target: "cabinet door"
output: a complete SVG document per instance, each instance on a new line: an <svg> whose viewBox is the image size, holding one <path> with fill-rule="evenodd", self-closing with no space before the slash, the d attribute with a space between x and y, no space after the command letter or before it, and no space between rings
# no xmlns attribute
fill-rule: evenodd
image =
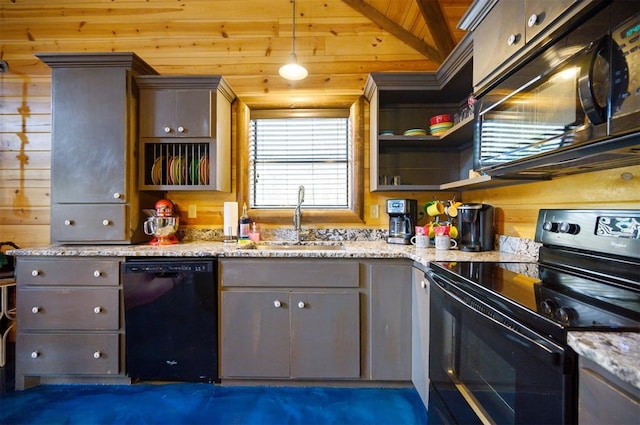
<svg viewBox="0 0 640 425"><path fill-rule="evenodd" d="M406 264L397 265L385 263L369 265L370 311L370 379L375 380L410 380L411 376L411 303L411 268Z"/></svg>
<svg viewBox="0 0 640 425"><path fill-rule="evenodd" d="M360 377L360 321L359 292L298 292L291 294L291 378L297 378L338 379Z"/></svg>
<svg viewBox="0 0 640 425"><path fill-rule="evenodd" d="M147 89L141 90L140 103L141 110L140 127L140 137L211 137L211 120L215 110L215 102L212 102L212 91L204 89L183 90L161 89Z"/></svg>
<svg viewBox="0 0 640 425"><path fill-rule="evenodd" d="M148 89L140 91L140 135L143 137L166 137L175 136L176 129L175 127L176 95L174 90L153 90Z"/></svg>
<svg viewBox="0 0 640 425"><path fill-rule="evenodd" d="M198 89L200 90L178 90L176 93L176 103L177 107L176 114L177 137L216 137L211 127L215 125L212 121L212 117L216 116L215 110L216 104L214 96L210 90Z"/></svg>
<svg viewBox="0 0 640 425"><path fill-rule="evenodd" d="M417 268L413 268L412 297L412 364L411 371L412 381L425 406L428 406L429 368L429 284L425 276L423 271Z"/></svg>
<svg viewBox="0 0 640 425"><path fill-rule="evenodd" d="M524 29L525 25L524 10L524 0L503 0L498 2L478 26L474 32L473 77L473 85L476 86L505 61L519 50L524 44Z"/></svg>
<svg viewBox="0 0 640 425"><path fill-rule="evenodd" d="M527 43L564 13L571 5L576 3L576 0L556 0L552 1L546 0L525 0L526 38Z"/></svg>
<svg viewBox="0 0 640 425"><path fill-rule="evenodd" d="M52 203L124 203L126 199L127 139L128 120L127 113L127 77L125 69L102 68L66 68L54 70L52 78L52 135L51 167Z"/></svg>
<svg viewBox="0 0 640 425"><path fill-rule="evenodd" d="M221 298L221 373L222 378L244 377L267 378L289 378L289 314L288 293L283 291L267 292L222 291Z"/></svg>

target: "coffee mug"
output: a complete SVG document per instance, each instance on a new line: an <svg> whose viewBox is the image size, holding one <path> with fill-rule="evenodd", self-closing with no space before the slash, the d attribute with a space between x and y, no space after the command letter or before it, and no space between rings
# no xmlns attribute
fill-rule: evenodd
<svg viewBox="0 0 640 425"><path fill-rule="evenodd" d="M426 235L416 235L411 238L410 242L418 248L427 248L429 245L429 237Z"/></svg>
<svg viewBox="0 0 640 425"><path fill-rule="evenodd" d="M439 236L435 236L435 248L438 250L448 250L457 247L457 243L455 239L451 239L449 236L445 235L441 235Z"/></svg>
<svg viewBox="0 0 640 425"><path fill-rule="evenodd" d="M427 214L430 216L436 216L440 215L444 213L444 206L441 202L437 201L431 203L426 209Z"/></svg>

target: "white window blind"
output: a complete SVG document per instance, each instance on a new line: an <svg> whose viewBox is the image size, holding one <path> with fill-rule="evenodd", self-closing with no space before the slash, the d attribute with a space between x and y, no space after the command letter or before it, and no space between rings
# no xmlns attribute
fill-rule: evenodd
<svg viewBox="0 0 640 425"><path fill-rule="evenodd" d="M293 208L297 203L299 185L305 186L304 208L344 209L349 207L351 184L351 153L350 126L348 117L306 117L304 118L255 118L251 120L249 155L249 187L251 208Z"/></svg>

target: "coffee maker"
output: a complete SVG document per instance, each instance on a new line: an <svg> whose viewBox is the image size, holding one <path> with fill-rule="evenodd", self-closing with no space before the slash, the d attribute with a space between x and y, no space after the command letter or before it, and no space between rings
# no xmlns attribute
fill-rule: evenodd
<svg viewBox="0 0 640 425"><path fill-rule="evenodd" d="M389 228L387 241L388 243L409 245L414 234L417 221L417 200L413 199L389 199L387 203L386 211L389 216Z"/></svg>
<svg viewBox="0 0 640 425"><path fill-rule="evenodd" d="M462 251L475 252L494 250L494 207L488 204L474 203L469 203L458 207L459 232L460 238L459 249Z"/></svg>

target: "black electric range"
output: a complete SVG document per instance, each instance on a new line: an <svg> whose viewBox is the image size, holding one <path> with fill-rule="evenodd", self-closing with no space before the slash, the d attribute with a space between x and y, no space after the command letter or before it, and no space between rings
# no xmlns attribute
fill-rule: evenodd
<svg viewBox="0 0 640 425"><path fill-rule="evenodd" d="M640 332L640 210L540 210L535 239L542 244L537 263L479 262L432 262L426 275L431 283L430 348L429 370L431 385L429 423L484 422L511 423L575 423L577 419L577 356L567 344L567 332L574 330L619 331ZM542 404L549 408L542 410L532 407Z"/></svg>

